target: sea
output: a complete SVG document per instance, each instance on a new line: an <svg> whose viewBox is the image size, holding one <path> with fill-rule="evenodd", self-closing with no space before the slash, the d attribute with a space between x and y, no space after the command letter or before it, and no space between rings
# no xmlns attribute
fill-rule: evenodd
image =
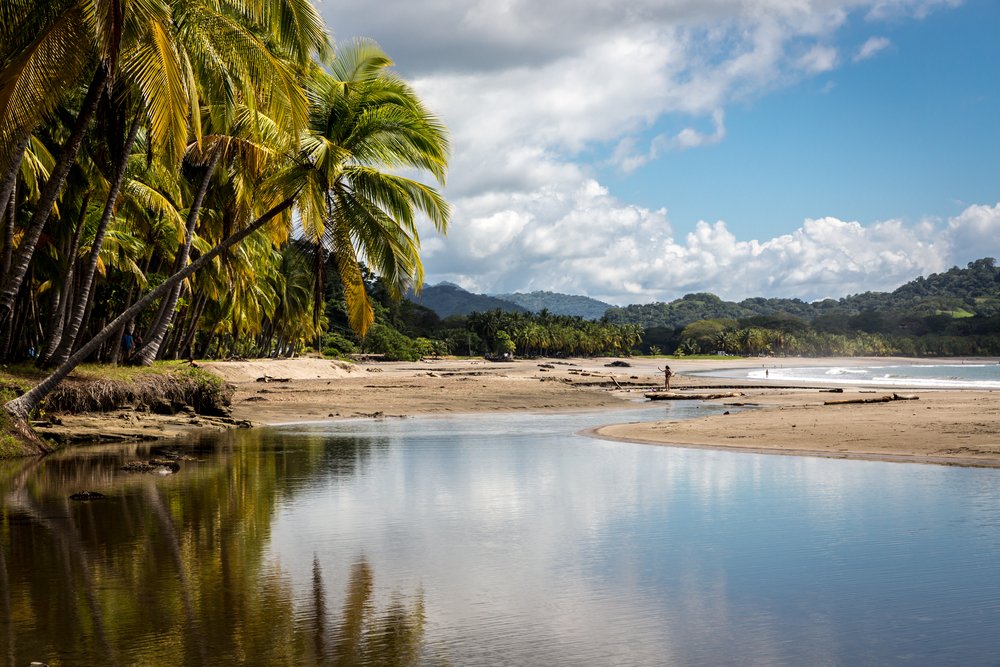
<svg viewBox="0 0 1000 667"><path fill-rule="evenodd" d="M924 389L1000 389L1000 364L997 360L985 361L915 361L911 363L891 362L854 365L820 365L800 366L786 365L780 360L768 359L755 368L724 369L691 373L703 377L719 377L747 380L767 380L772 382L832 384L858 386L882 386Z"/></svg>

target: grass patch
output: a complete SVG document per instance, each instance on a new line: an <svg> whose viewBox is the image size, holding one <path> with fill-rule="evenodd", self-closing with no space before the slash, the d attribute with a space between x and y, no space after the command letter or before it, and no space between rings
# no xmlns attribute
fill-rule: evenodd
<svg viewBox="0 0 1000 667"><path fill-rule="evenodd" d="M181 361L155 362L151 367L84 364L78 367L51 392L40 407L41 412L104 412L127 406L159 412L173 412L188 404L199 414L214 415L226 415L233 390L219 377ZM29 364L10 365L0 372L0 389L10 393L4 402L20 394L45 377L46 373Z"/></svg>
<svg viewBox="0 0 1000 667"><path fill-rule="evenodd" d="M975 314L964 309L955 309L957 310L945 311L937 311L937 314L942 314L951 316L954 319L961 319L965 318L974 317Z"/></svg>
<svg viewBox="0 0 1000 667"><path fill-rule="evenodd" d="M0 410L0 459L4 459L24 455L24 448L18 439L12 435L13 429L10 423L9 417L5 411ZM20 394L22 392L0 386L0 404L5 403Z"/></svg>

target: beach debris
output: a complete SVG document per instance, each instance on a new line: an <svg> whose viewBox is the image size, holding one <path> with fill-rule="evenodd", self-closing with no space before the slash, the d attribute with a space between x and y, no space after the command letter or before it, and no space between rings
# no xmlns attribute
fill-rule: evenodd
<svg viewBox="0 0 1000 667"><path fill-rule="evenodd" d="M83 501L106 499L105 495L99 492L93 491L85 490L69 495L70 500Z"/></svg>
<svg viewBox="0 0 1000 667"><path fill-rule="evenodd" d="M842 388L833 388L829 389L819 389L820 393L844 393L844 389Z"/></svg>
<svg viewBox="0 0 1000 667"><path fill-rule="evenodd" d="M605 367L631 367L631 364L625 361L621 360L616 360L609 363L605 364Z"/></svg>
<svg viewBox="0 0 1000 667"><path fill-rule="evenodd" d="M710 400L722 398L730 398L744 396L741 392L698 393L682 393L671 391L657 391L655 392L648 392L644 394L645 398L652 400Z"/></svg>
<svg viewBox="0 0 1000 667"><path fill-rule="evenodd" d="M896 401L911 400L918 400L920 396L912 395L904 395L893 393L894 394L873 398L865 398L825 401L824 405L864 404L881 403Z"/></svg>
<svg viewBox="0 0 1000 667"><path fill-rule="evenodd" d="M262 382L266 383L271 382L290 382L290 378L280 378L271 376L266 374L262 376L255 379L256 382Z"/></svg>

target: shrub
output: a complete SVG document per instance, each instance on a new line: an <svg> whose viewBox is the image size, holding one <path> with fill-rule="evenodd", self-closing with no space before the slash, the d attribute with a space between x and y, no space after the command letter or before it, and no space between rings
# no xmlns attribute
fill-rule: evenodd
<svg viewBox="0 0 1000 667"><path fill-rule="evenodd" d="M328 357L341 357L355 353L357 351L357 347L355 343L347 338L339 332L331 331L324 337L322 354Z"/></svg>
<svg viewBox="0 0 1000 667"><path fill-rule="evenodd" d="M411 339L392 328L382 324L375 324L369 331L364 340L363 346L366 352L374 354L383 354L386 360L395 361L401 360L410 361L416 361L421 357L420 353Z"/></svg>

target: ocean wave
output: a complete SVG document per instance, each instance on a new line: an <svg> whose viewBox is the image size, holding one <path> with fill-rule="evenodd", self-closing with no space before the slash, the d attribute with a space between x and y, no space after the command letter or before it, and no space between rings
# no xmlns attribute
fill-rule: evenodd
<svg viewBox="0 0 1000 667"><path fill-rule="evenodd" d="M697 373L697 375L738 378L827 385L836 384L847 386L882 386L896 388L931 389L1000 389L1000 365L979 363L975 364L920 364L893 366L836 367L779 367L748 369L731 369L724 371Z"/></svg>

